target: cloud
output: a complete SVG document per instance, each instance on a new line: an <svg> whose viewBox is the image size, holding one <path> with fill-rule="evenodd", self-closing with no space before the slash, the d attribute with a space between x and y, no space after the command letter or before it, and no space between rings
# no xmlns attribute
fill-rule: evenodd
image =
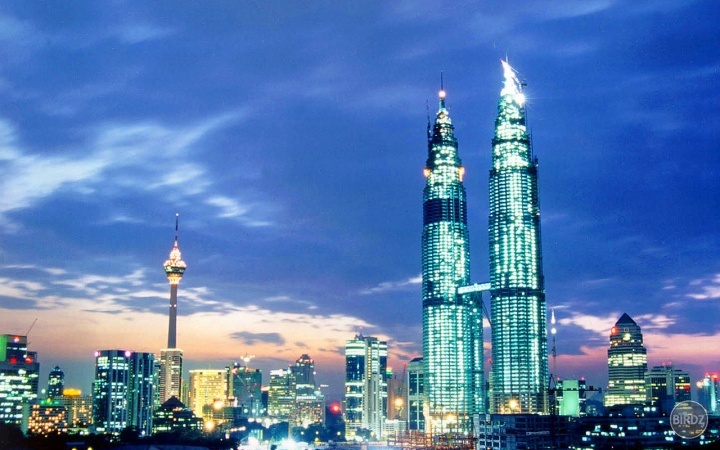
<svg viewBox="0 0 720 450"><path fill-rule="evenodd" d="M233 339L240 340L243 344L248 345L254 345L258 343L267 343L277 345L285 345L285 340L277 333L262 333L240 332L236 332L229 335Z"/></svg>
<svg viewBox="0 0 720 450"><path fill-rule="evenodd" d="M401 281L393 281L383 282L373 287L364 289L360 291L360 295L370 295L380 293L393 291L408 290L422 282L422 275L417 275L419 276L409 278Z"/></svg>
<svg viewBox="0 0 720 450"><path fill-rule="evenodd" d="M711 300L720 298L720 274L716 274L712 279L708 280L699 279L691 281L690 285L699 290L695 292L687 294L686 296L697 300Z"/></svg>
<svg viewBox="0 0 720 450"><path fill-rule="evenodd" d="M64 152L66 156L49 156L42 154L32 154L20 148L12 124L0 119L0 192L4 192L0 200L0 221L8 225L7 213L30 208L42 200L69 190L82 194L114 197L128 195L128 191L162 190L167 195L185 199L208 195L214 184L203 165L179 158L189 159L198 144L207 134L232 121L244 117L241 111L208 118L189 126L167 126L152 122L117 124L103 124L95 127L87 139L88 144L76 144L77 149ZM218 217L231 218L248 227L268 226L272 223L268 218L274 208L266 202L243 203L226 195L216 194L203 202L220 210ZM122 212L117 212L116 217L126 217ZM147 180L158 180L149 184Z"/></svg>
<svg viewBox="0 0 720 450"><path fill-rule="evenodd" d="M172 28L162 27L157 26L147 23L137 22L122 25L111 29L111 32L123 42L129 44L135 44L146 41L160 39L169 36L175 32Z"/></svg>
<svg viewBox="0 0 720 450"><path fill-rule="evenodd" d="M219 195L208 198L205 203L219 209L218 218L232 218L250 227L263 227L273 225L270 221L264 220L250 216L250 212L259 210L259 207L252 205L244 205L236 199L224 196Z"/></svg>
<svg viewBox="0 0 720 450"><path fill-rule="evenodd" d="M621 317L622 313L613 312L605 316L596 316L588 314L578 313L573 313L571 317L558 319L558 323L562 325L574 325L586 330L596 333L604 337L609 336L609 331ZM645 314L632 317L643 331L654 331L666 329L675 324L677 319L661 314Z"/></svg>

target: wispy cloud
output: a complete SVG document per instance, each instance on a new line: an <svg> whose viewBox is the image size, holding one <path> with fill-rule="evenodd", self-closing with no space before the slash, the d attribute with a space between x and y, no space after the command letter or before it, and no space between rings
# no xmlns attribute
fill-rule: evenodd
<svg viewBox="0 0 720 450"><path fill-rule="evenodd" d="M136 22L138 23L123 24L111 29L112 33L125 43L130 44L135 44L146 41L160 39L172 35L175 31L174 29L167 27L163 27L144 22Z"/></svg>
<svg viewBox="0 0 720 450"><path fill-rule="evenodd" d="M209 198L204 202L219 209L217 217L222 218L232 218L250 227L263 227L273 225L270 221L250 215L251 213L262 209L255 205L248 204L244 205L236 199L225 196L218 195Z"/></svg>
<svg viewBox="0 0 720 450"><path fill-rule="evenodd" d="M410 289L422 282L422 278L419 274L418 276L409 278L401 281L391 281L383 282L373 287L364 289L360 291L360 295L370 295L384 292L404 290Z"/></svg>
<svg viewBox="0 0 720 450"><path fill-rule="evenodd" d="M6 216L9 212L29 208L44 199L62 192L71 191L77 193L110 196L126 195L129 190L142 191L172 188L170 194L185 198L209 194L214 185L205 168L198 163L184 161L178 157L192 158L190 154L207 134L243 116L242 111L210 118L186 127L173 127L153 123L105 124L98 126L88 139L88 144L78 146L78 151L65 152L67 156L51 156L30 153L21 149L12 126L6 121L0 121L0 192L4 193L0 201L0 221L7 223ZM266 203L243 203L226 195L216 194L204 202L220 210L218 217L234 219L246 226L255 227L268 226L271 222L267 217L273 208Z"/></svg>
<svg viewBox="0 0 720 450"><path fill-rule="evenodd" d="M685 296L698 300L711 300L720 298L720 274L716 274L713 278L708 280L704 279L697 279L690 282L696 292L689 293Z"/></svg>

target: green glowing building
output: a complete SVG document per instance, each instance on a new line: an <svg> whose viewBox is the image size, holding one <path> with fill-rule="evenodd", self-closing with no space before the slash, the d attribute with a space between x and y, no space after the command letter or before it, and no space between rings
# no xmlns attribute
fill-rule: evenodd
<svg viewBox="0 0 720 450"><path fill-rule="evenodd" d="M471 415L478 411L482 376L482 327L475 297L458 294L458 288L469 285L470 265L466 196L463 180L464 171L457 150L458 145L445 102L445 91L439 92L440 102L434 125L428 132L428 158L424 172L426 180L423 197L422 267L423 325L423 354L425 397L425 430L434 432L470 431Z"/></svg>
<svg viewBox="0 0 720 450"><path fill-rule="evenodd" d="M547 397L548 369L547 362L546 307L542 263L537 175L537 160L532 153L530 136L527 132L523 87L509 63L503 61L505 79L499 103L492 148L492 166L489 185L490 197L489 240L492 338L492 365L490 410L494 413L547 413Z"/></svg>

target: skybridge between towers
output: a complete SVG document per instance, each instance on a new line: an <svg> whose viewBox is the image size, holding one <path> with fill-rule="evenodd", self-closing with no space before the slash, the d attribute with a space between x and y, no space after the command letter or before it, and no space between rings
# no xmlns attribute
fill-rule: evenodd
<svg viewBox="0 0 720 450"><path fill-rule="evenodd" d="M483 313L487 319L492 329L492 324L489 313L482 299L482 294L485 292L490 292L491 283L488 282L484 283L476 283L471 285L463 286L457 288L457 294L470 300L481 308Z"/></svg>

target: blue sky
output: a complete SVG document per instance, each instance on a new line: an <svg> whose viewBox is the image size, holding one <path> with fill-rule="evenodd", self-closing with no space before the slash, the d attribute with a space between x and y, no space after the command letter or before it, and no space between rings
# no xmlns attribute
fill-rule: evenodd
<svg viewBox="0 0 720 450"><path fill-rule="evenodd" d="M94 350L116 348L155 352L166 345L168 288L161 266L172 246L174 213L180 213L180 248L189 267L180 286L178 337L189 367L218 367L251 353L256 367L281 368L305 352L315 358L319 378L333 398L342 391L342 345L358 331L387 339L395 371L421 352L420 241L427 100L434 115L441 70L444 74L447 101L466 171L473 281L487 281L488 175L493 127L502 80L499 59L507 57L527 82L528 115L540 168L540 191L547 300L558 318L558 375L565 378L584 376L597 385L605 384L608 330L625 311L643 328L651 366L669 360L694 375L720 370L720 259L720 152L720 55L717 47L720 4L712 1L555 1L523 2L232 2L11 2L0 6L0 269L0 332L23 333L38 319L29 336L45 373L59 363L71 384L89 390Z"/></svg>

